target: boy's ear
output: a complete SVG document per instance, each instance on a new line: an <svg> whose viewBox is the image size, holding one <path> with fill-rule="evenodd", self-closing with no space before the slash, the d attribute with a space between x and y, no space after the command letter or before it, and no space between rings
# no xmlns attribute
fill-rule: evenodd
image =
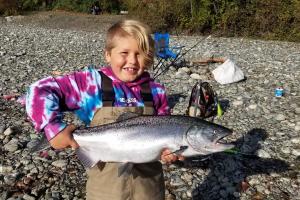
<svg viewBox="0 0 300 200"><path fill-rule="evenodd" d="M110 63L111 59L111 56L109 51L105 50L105 58L107 63Z"/></svg>

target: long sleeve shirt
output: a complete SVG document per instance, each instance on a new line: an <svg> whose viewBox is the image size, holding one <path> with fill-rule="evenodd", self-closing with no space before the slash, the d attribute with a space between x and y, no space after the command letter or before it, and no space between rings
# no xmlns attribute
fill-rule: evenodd
<svg viewBox="0 0 300 200"><path fill-rule="evenodd" d="M40 80L32 84L29 88L26 95L26 111L33 124L36 131L39 132L44 132L49 141L67 126L63 120L63 112L68 111L74 112L86 125L89 125L97 109L101 108L103 105L102 101L101 76L98 69L88 68L86 70L58 77L48 77ZM143 73L140 78L133 82L127 83L120 81L113 73L110 67L105 67L100 70L111 79L115 95L114 107L121 107L131 106L138 107L143 107L144 103L140 93L141 89L140 85L145 82L149 82L153 97L154 108L157 115L166 115L170 114L170 109L168 105L166 93L163 86L153 81L147 72Z"/></svg>

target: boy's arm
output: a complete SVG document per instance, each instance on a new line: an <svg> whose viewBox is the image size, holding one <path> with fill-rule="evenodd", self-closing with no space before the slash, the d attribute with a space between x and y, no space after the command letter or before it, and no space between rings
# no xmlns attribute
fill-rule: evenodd
<svg viewBox="0 0 300 200"><path fill-rule="evenodd" d="M31 85L27 91L26 98L26 111L28 116L33 124L36 131L40 132L44 131L47 138L49 141L53 138L66 127L66 124L62 121L63 117L62 108L62 103L63 95L57 82L53 77L49 77L38 81Z"/></svg>
<svg viewBox="0 0 300 200"><path fill-rule="evenodd" d="M31 85L27 92L26 101L26 110L29 117L34 125L36 131L40 132L44 131L48 140L51 141L62 133L66 132L71 133L74 129L67 126L63 121L63 111L81 111L78 113L88 113L93 114L93 112L87 109L95 109L99 104L99 93L101 85L101 80L97 70L90 69L85 71L74 73L70 75L62 76L56 78L50 77L41 80ZM95 102L92 98L98 99ZM70 134L64 134L70 136Z"/></svg>
<svg viewBox="0 0 300 200"><path fill-rule="evenodd" d="M70 148L75 149L79 147L79 146L75 140L74 140L72 135L73 131L77 128L73 125L68 125L67 127L62 130L59 134L49 141L51 146L56 149L62 149L68 147L72 147Z"/></svg>
<svg viewBox="0 0 300 200"><path fill-rule="evenodd" d="M156 110L157 115L170 115L170 108L168 103L168 99L166 93L165 88L161 85L157 83L153 83L153 88L155 88L155 90L152 90L153 97L155 110Z"/></svg>

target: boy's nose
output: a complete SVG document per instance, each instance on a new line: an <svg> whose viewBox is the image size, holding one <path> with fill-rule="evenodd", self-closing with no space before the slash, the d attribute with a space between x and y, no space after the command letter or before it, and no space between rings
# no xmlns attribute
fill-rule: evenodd
<svg viewBox="0 0 300 200"><path fill-rule="evenodd" d="M131 64L136 64L137 60L137 56L132 54L128 56L128 62Z"/></svg>

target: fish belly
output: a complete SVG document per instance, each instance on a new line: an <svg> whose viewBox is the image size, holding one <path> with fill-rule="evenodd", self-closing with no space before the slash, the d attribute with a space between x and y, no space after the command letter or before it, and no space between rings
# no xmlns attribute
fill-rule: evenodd
<svg viewBox="0 0 300 200"><path fill-rule="evenodd" d="M169 130L164 132L164 128L156 126L159 128L139 127L128 127L120 129L106 131L100 134L92 134L89 136L74 135L74 139L76 140L80 147L77 153L79 158L86 167L91 167L100 161L107 162L120 162L145 163L155 161L160 159L160 156L163 149L167 148L171 150L176 150L180 147L174 143L177 136L177 141L183 139L181 134L173 134L179 131L174 127L174 130L170 130L170 127L165 127Z"/></svg>

